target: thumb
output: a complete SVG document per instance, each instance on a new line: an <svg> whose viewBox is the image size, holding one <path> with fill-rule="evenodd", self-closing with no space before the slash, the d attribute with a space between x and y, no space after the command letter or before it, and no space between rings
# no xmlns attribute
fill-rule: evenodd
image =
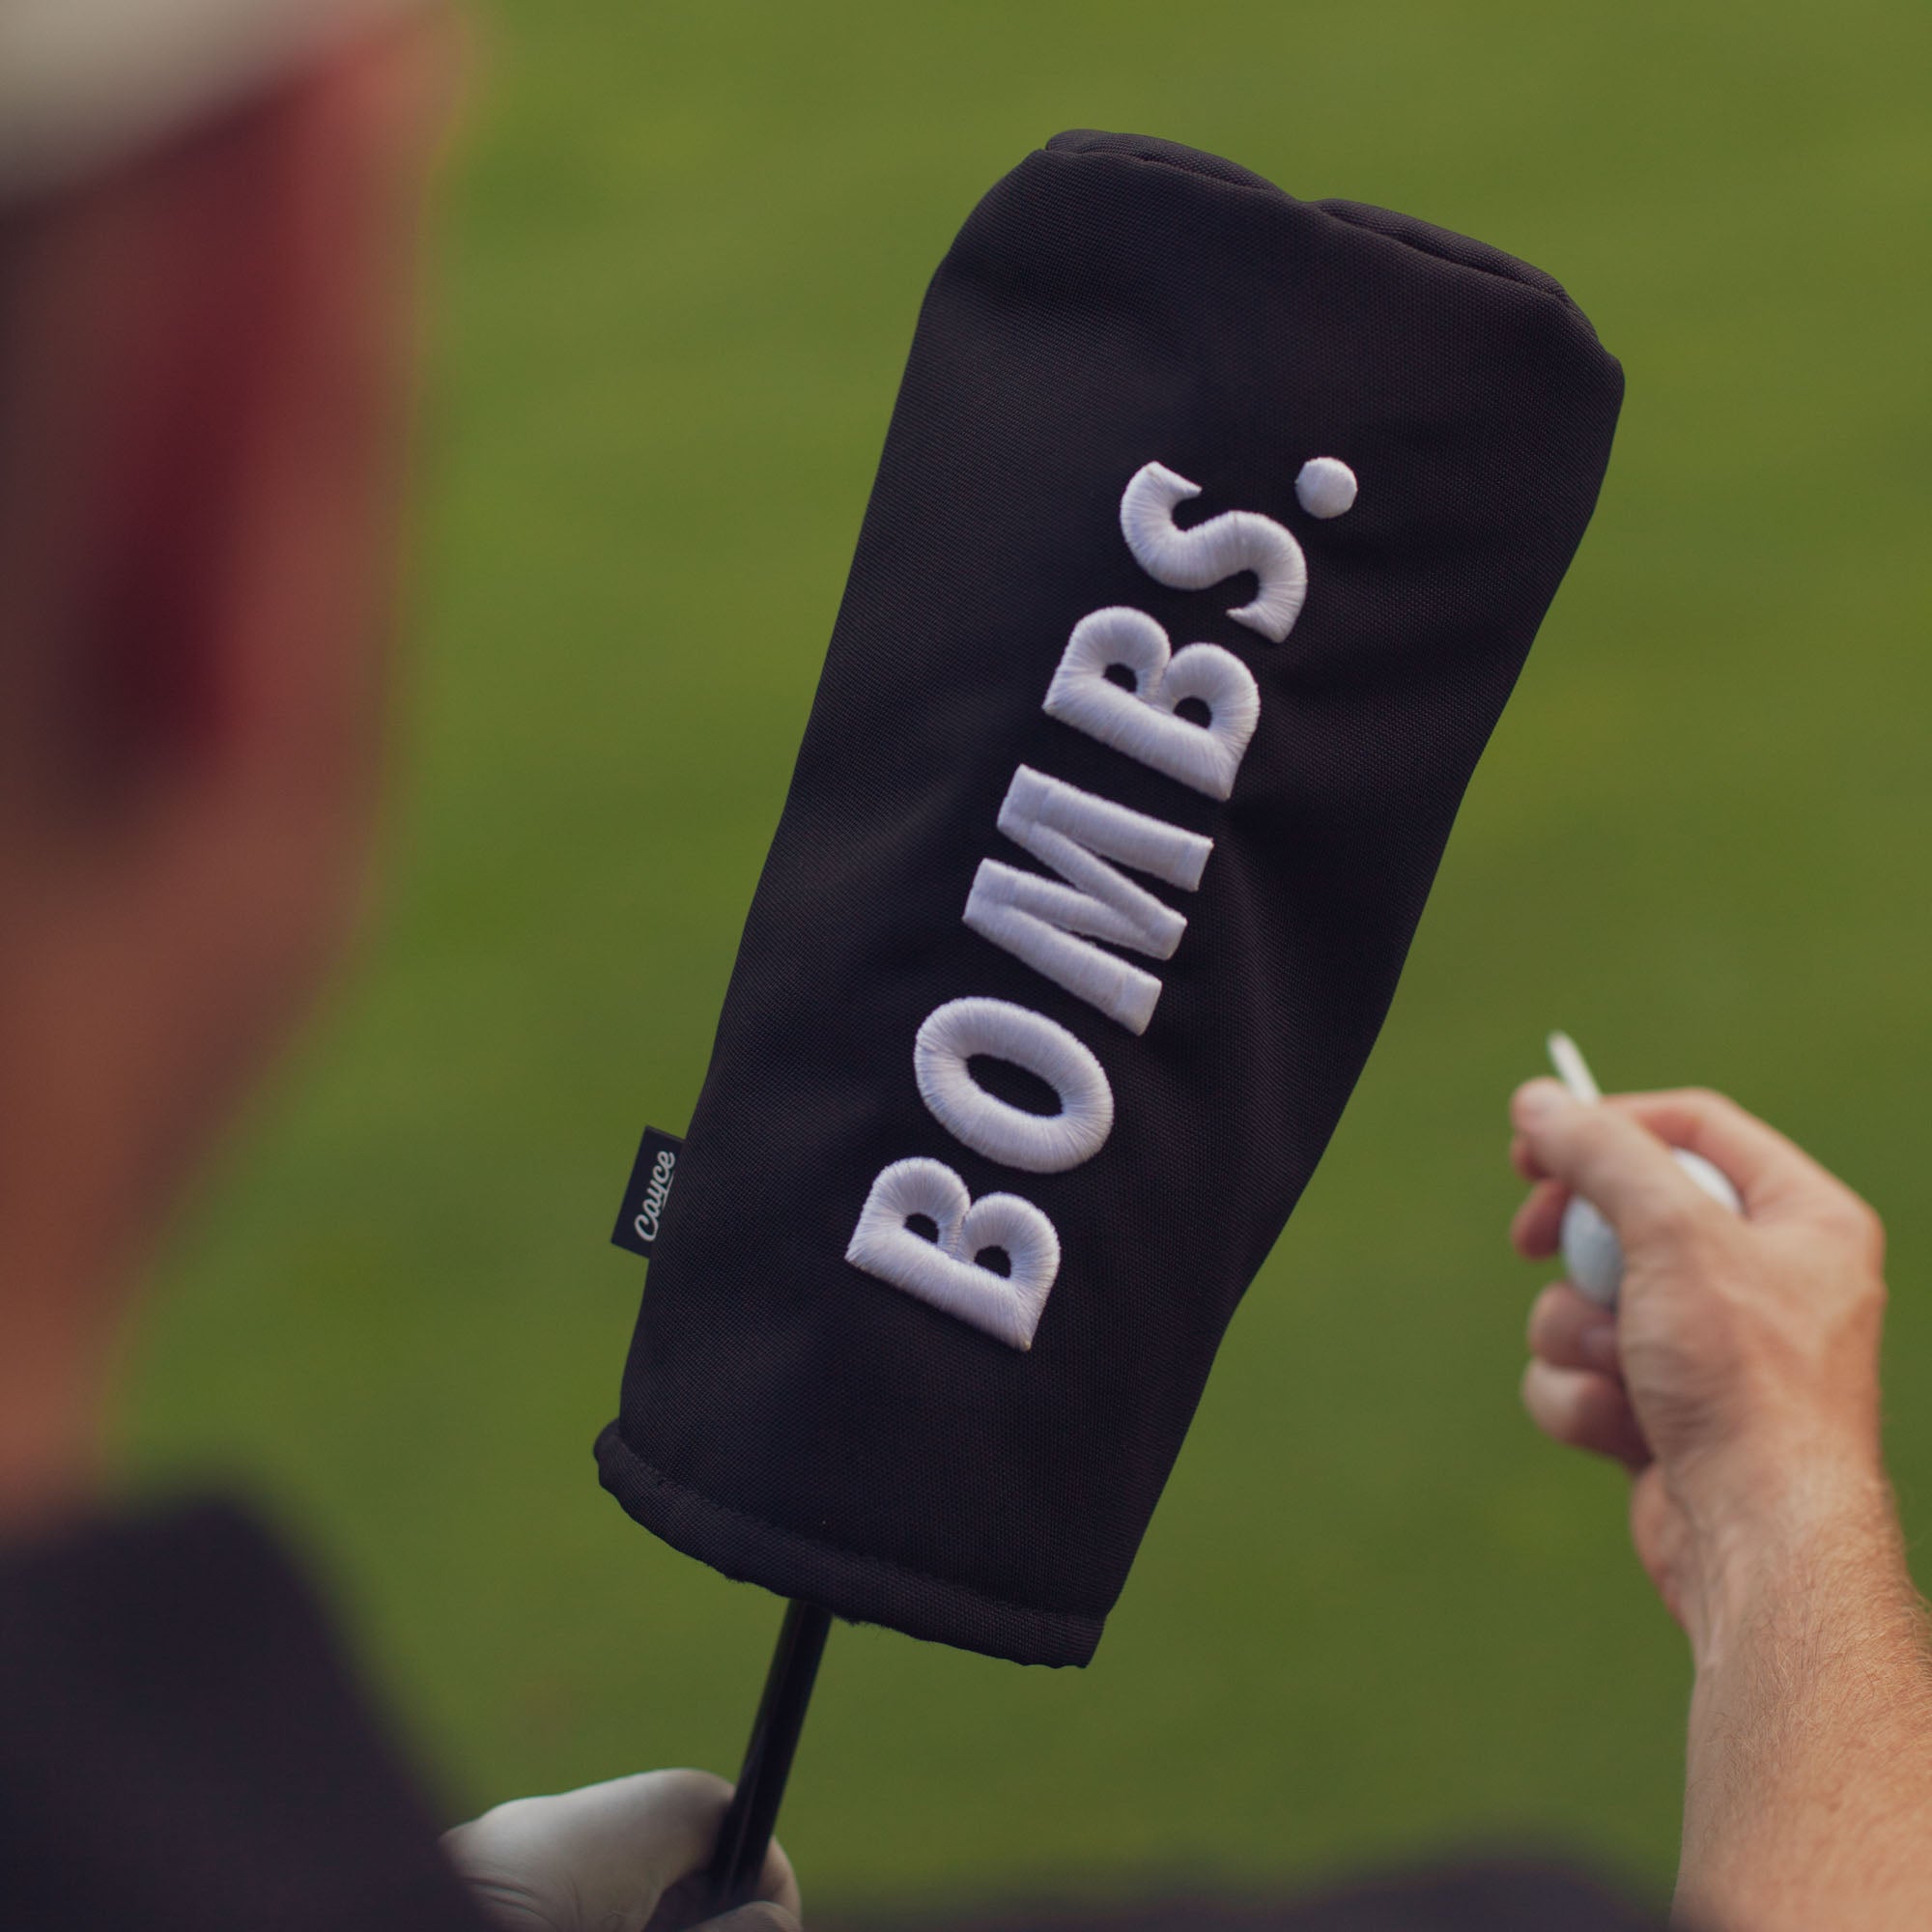
<svg viewBox="0 0 1932 1932"><path fill-rule="evenodd" d="M663 1907L666 1921L691 1926L705 1908L703 1873L733 1789L724 1779L698 1771L675 1770L634 1775L554 1796L522 1799L502 1804L444 1837L445 1850L473 1889L506 1925L546 1923L588 1931L640 1926ZM795 1918L800 1904L796 1881L781 1848L774 1841L761 1876L759 1889ZM733 1932L762 1932L758 1921L750 1920Z"/></svg>
<svg viewBox="0 0 1932 1932"><path fill-rule="evenodd" d="M1579 1102L1554 1080L1537 1079L1520 1088L1512 1099L1512 1121L1543 1171L1593 1204L1610 1223L1627 1246L1661 1234L1690 1209L1712 1205L1673 1157L1665 1144L1620 1109Z"/></svg>

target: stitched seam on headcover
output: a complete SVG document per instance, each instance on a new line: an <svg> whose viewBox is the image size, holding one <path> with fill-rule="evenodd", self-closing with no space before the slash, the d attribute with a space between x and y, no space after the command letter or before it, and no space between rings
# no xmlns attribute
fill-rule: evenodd
<svg viewBox="0 0 1932 1932"><path fill-rule="evenodd" d="M607 1434L617 1453L634 1468L654 1483L721 1515L887 1575L936 1585L966 1601L1048 1624L1064 1624L1083 1629L1097 1628L1103 1619L1072 1611L1048 1610L990 1595L942 1576L884 1558L850 1549L838 1544L770 1521L730 1505L668 1476L636 1453L613 1424Z"/></svg>
<svg viewBox="0 0 1932 1932"><path fill-rule="evenodd" d="M1119 160L1140 165L1159 167L1189 177L1244 192L1260 194L1275 202L1293 202L1297 199L1264 178L1244 181L1212 171L1188 165L1179 159L1163 155L1122 149L1057 149L1046 145L1037 153L1079 160Z"/></svg>
<svg viewBox="0 0 1932 1932"><path fill-rule="evenodd" d="M1512 273L1509 269L1431 245L1427 238L1410 232L1396 233L1356 217L1329 202L1305 204L1358 233L1376 236L1422 255L1553 299L1572 317L1583 322L1595 339L1595 329L1575 299L1558 279L1498 248L1489 250L1528 274Z"/></svg>
<svg viewBox="0 0 1932 1932"><path fill-rule="evenodd" d="M1198 180L1311 209L1359 234L1371 235L1437 261L1555 300L1570 316L1583 322L1595 339L1594 326L1560 281L1511 256L1506 259L1532 272L1536 279L1430 246L1426 240L1407 233L1398 235L1357 219L1323 202L1299 200L1266 180L1246 183L1208 170L1192 167L1176 157L1123 149L1074 150L1044 147L1038 153L1077 159L1111 159L1162 168Z"/></svg>

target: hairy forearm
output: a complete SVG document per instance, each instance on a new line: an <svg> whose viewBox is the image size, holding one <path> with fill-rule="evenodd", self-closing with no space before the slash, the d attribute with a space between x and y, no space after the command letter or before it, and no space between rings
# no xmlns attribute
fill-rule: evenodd
<svg viewBox="0 0 1932 1932"><path fill-rule="evenodd" d="M1881 1482L1850 1487L1815 1524L1769 1541L1718 1591L1697 1643L1698 1666L1690 1712L1684 1842L1677 1903L1689 1922L1743 1932L1777 1932L1837 1924L1873 1932L1932 1924L1932 1649L1925 1611L1908 1575L1896 1519Z"/></svg>

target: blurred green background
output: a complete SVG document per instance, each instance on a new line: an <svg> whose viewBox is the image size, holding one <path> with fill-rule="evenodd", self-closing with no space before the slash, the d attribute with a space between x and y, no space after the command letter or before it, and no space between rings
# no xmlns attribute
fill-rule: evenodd
<svg viewBox="0 0 1932 1932"><path fill-rule="evenodd" d="M397 821L384 916L359 971L183 1242L141 1349L128 1463L142 1481L242 1470L319 1560L452 1809L657 1764L736 1765L779 1606L656 1545L597 1490L588 1446L613 1403L643 1268L605 1240L639 1127L683 1128L829 631L924 280L980 192L1063 126L1152 131L1227 154L1301 194L1378 201L1490 240L1563 278L1628 369L1627 410L1602 509L1472 790L1388 1026L1321 1174L1243 1311L1098 1660L1086 1673L1026 1671L869 1631L836 1635L783 1827L817 1906L1117 1890L1156 1879L1276 1885L1477 1838L1566 1844L1656 1889L1673 1868L1686 1667L1626 1548L1621 1478L1541 1443L1516 1406L1524 1307L1544 1276L1510 1256L1502 1102L1555 1023L1575 1030L1609 1085L1715 1082L1782 1123L1886 1208L1894 1243L1889 1431L1910 1528L1932 1522L1932 1314L1927 1305L1927 672L1929 14L1918 0L1703 6L1068 4L518 4L492 10L440 240Z"/></svg>

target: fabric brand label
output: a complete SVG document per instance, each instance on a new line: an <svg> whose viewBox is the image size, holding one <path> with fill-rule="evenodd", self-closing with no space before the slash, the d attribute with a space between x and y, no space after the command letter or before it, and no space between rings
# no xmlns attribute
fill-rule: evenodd
<svg viewBox="0 0 1932 1932"><path fill-rule="evenodd" d="M647 1258L654 1253L661 1223L674 1180L683 1147L682 1139L655 1128L644 1129L611 1238L613 1244Z"/></svg>

